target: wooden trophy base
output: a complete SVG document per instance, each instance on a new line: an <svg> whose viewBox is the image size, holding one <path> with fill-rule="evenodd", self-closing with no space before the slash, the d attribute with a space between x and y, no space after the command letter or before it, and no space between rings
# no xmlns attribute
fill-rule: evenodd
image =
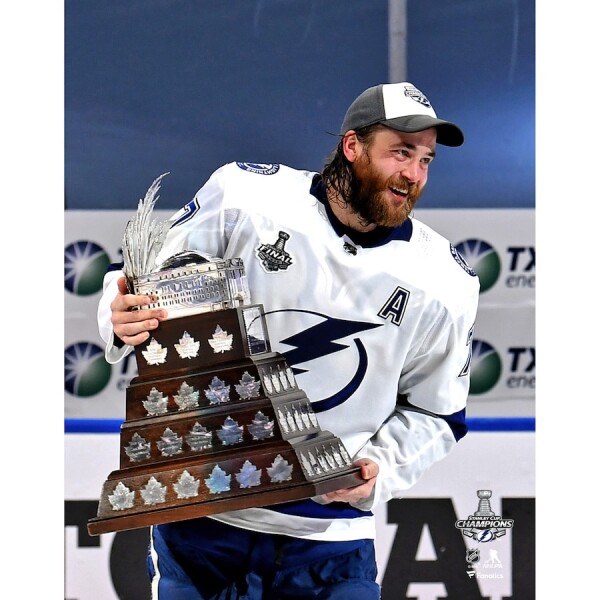
<svg viewBox="0 0 600 600"><path fill-rule="evenodd" d="M197 518L240 509L262 507L308 498L340 489L355 486L363 482L359 468L354 468L337 476L326 478L321 481L287 483L283 484L275 490L263 490L255 491L249 490L247 494L230 497L218 497L208 500L193 500L184 505L160 507L133 515L116 515L103 518L97 517L88 521L88 533L93 535L139 528L154 525Z"/></svg>
<svg viewBox="0 0 600 600"><path fill-rule="evenodd" d="M261 507L312 497L361 484L360 468L355 467L341 440L330 432L322 430L308 398L296 383L295 377L284 356L271 352L262 305L250 305L163 321L150 342L135 349L139 375L132 380L127 390L126 415L120 434L120 469L111 473L103 485L97 516L88 522L88 532L93 535L200 517L238 509Z"/></svg>

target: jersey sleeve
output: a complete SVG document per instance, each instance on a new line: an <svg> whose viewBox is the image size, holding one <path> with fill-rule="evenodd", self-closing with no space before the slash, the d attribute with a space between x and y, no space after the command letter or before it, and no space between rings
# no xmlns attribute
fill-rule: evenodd
<svg viewBox="0 0 600 600"><path fill-rule="evenodd" d="M473 327L477 305L477 297L471 299L467 310L457 318L443 315L438 318L427 333L418 349L407 363L399 383L398 398L394 411L377 432L357 454L356 458L370 458L379 464L379 473L371 497L353 505L366 511L393 498L400 498L405 491L411 488L432 465L447 456L467 431L465 420L466 406L469 389L469 373Z"/></svg>
<svg viewBox="0 0 600 600"><path fill-rule="evenodd" d="M103 282L103 292L98 305L97 314L99 333L102 339L105 343L105 359L110 364L115 364L119 362L128 354L133 350L132 346L125 344L115 344L115 338L111 318L111 310L110 306L118 291L117 280L123 276L123 271L119 269L114 269L105 274Z"/></svg>

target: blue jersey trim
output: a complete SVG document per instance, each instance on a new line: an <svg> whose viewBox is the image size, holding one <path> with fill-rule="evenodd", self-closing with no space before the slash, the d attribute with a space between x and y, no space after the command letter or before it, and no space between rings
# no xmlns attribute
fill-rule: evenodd
<svg viewBox="0 0 600 600"><path fill-rule="evenodd" d="M367 232L359 232L348 227L341 223L334 214L329 204L324 183L320 175L315 175L311 184L310 193L324 205L328 218L333 229L339 237L346 235L356 244L366 248L376 247L384 245L394 240L405 241L410 241L413 231L413 226L412 221L409 217L402 225L394 228L382 227L378 227L371 231Z"/></svg>
<svg viewBox="0 0 600 600"><path fill-rule="evenodd" d="M122 270L124 266L124 262L119 262L121 263L114 263L110 264L107 268L107 273L110 272L118 270Z"/></svg>
<svg viewBox="0 0 600 600"><path fill-rule="evenodd" d="M363 511L355 508L344 502L333 502L323 505L308 499L271 506L267 509L279 513L297 516L324 519L339 519L343 518L350 519L374 515L371 511Z"/></svg>
<svg viewBox="0 0 600 600"><path fill-rule="evenodd" d="M388 236L381 240L373 244L371 247L376 247L384 245L392 241L410 241L412 237L413 229L413 224L411 219L407 218L400 226L393 228Z"/></svg>
<svg viewBox="0 0 600 600"><path fill-rule="evenodd" d="M448 424L453 434L456 441L458 441L464 437L469 429L465 418L466 412L465 408L450 415L437 414L418 407L409 402L407 396L399 393L396 405L401 409L405 409L430 415L431 416L445 420Z"/></svg>
<svg viewBox="0 0 600 600"><path fill-rule="evenodd" d="M455 439L457 442L465 436L469 429L465 419L466 411L465 409L462 410L450 415L439 415L447 422L451 429Z"/></svg>

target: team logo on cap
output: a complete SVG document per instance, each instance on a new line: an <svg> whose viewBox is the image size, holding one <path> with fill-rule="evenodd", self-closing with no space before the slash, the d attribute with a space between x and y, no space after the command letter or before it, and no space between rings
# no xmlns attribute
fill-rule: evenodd
<svg viewBox="0 0 600 600"><path fill-rule="evenodd" d="M419 90L413 86L406 86L405 89L404 95L418 102L427 108L431 108L431 104L425 95Z"/></svg>

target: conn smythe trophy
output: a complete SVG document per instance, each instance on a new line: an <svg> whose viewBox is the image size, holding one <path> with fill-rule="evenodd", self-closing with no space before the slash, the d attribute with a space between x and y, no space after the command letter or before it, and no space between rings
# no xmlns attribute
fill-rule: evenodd
<svg viewBox="0 0 600 600"><path fill-rule="evenodd" d="M151 334L149 341L135 347L138 375L132 379L126 391L126 419L120 429L120 469L110 473L103 485L96 518L89 520L88 531L92 535L193 518L231 510L270 505L309 497L358 484L363 480L340 439L320 427L307 395L300 389L284 356L271 351L263 306L251 303L242 259L221 259L183 251L155 268L156 259L171 222L150 221L162 177L155 180L126 229L123 240L124 270L131 292L156 296L158 300L150 306L167 308L169 316Z"/></svg>

